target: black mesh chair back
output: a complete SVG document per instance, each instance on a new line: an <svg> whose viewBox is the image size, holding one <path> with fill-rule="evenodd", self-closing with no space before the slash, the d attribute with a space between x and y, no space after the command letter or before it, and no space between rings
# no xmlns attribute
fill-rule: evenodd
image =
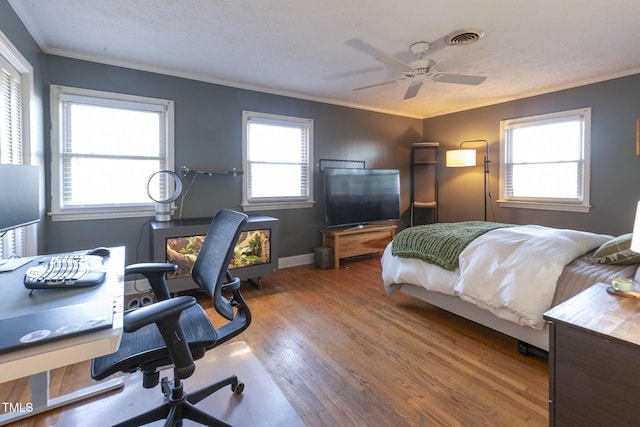
<svg viewBox="0 0 640 427"><path fill-rule="evenodd" d="M124 332L118 352L94 359L92 363L92 377L98 381L117 372L131 373L140 370L143 374L143 388L153 388L159 383L159 372L168 366L173 368L173 380L162 378L162 392L169 399L165 404L119 424L117 426L141 425L165 418L167 426L181 426L183 417L206 425L227 426L224 422L195 407L196 403L228 384L236 395L242 393L244 386L234 374L189 394L183 390L182 380L191 376L196 370L195 360L202 358L207 351L238 335L248 327L251 321L250 311L240 291L240 280L231 276L228 267L241 232L241 228L248 218L246 214L229 210L222 210L213 219L192 270L192 277L199 287L210 294L215 310L228 321L217 328L209 320L208 315L193 296L186 295L171 297L165 275L176 270L178 266L168 263L141 263L127 266L125 274L140 274L147 278L158 301L153 304L125 313L123 320Z"/></svg>
<svg viewBox="0 0 640 427"><path fill-rule="evenodd" d="M192 278L200 288L212 296L214 307L219 314L229 320L233 319L234 313L231 303L222 293L223 289L229 286L226 280L230 277L228 266L234 254L235 244L230 244L237 241L241 231L240 227L246 220L246 216L238 215L238 211L222 210L218 214L210 226L203 244L192 270Z"/></svg>

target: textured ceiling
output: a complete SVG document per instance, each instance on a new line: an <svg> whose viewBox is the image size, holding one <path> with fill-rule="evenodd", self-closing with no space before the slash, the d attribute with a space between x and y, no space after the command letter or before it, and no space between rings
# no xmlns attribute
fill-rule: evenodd
<svg viewBox="0 0 640 427"><path fill-rule="evenodd" d="M325 0L316 2L295 0L8 0L42 49L48 53L158 72L240 87L415 117L428 117L640 72L640 0L591 1L577 0L450 0L445 2L426 0ZM352 89L402 78L402 71L375 60L379 54L393 55L407 63L415 58L408 48L413 42L422 41L434 42L436 49L425 56L439 63L479 48L487 49L491 55L452 69L449 73L487 76L486 81L476 86L426 81L415 99L403 100L408 80L356 91ZM453 30L477 29L484 32L485 36L473 45L443 47L442 38Z"/></svg>

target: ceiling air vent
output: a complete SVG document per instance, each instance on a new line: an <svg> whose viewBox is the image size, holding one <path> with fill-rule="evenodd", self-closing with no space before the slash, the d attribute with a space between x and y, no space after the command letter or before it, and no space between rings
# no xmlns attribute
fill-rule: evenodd
<svg viewBox="0 0 640 427"><path fill-rule="evenodd" d="M447 45L456 46L462 46L472 44L476 42L484 36L484 32L477 30L463 30L453 32L446 36L444 40Z"/></svg>

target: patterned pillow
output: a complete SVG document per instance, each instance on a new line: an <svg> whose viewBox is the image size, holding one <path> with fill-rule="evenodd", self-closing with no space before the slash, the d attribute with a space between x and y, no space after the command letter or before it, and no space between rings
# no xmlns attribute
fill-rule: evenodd
<svg viewBox="0 0 640 427"><path fill-rule="evenodd" d="M600 246L592 256L591 262L595 263L623 265L634 264L640 264L640 253L632 252L630 248L632 237L632 233L628 233L614 238Z"/></svg>

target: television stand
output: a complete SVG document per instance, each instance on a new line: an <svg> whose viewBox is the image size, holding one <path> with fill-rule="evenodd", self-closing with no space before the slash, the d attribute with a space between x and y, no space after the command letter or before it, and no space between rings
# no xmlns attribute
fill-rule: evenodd
<svg viewBox="0 0 640 427"><path fill-rule="evenodd" d="M343 229L343 232L350 232L367 229L370 228L378 228L382 226L379 224L358 224L360 225L351 226Z"/></svg>
<svg viewBox="0 0 640 427"><path fill-rule="evenodd" d="M340 259L375 253L382 253L390 241L394 238L397 227L397 225L379 225L371 224L371 225L352 227L330 228L322 230L322 245L333 249L333 268L339 268Z"/></svg>

